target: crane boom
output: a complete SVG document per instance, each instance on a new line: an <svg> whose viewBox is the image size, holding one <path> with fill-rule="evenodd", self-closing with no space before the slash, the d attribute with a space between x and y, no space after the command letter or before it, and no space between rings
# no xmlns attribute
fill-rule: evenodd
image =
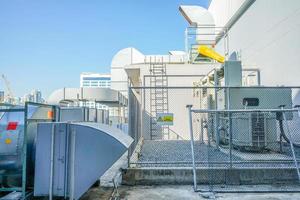
<svg viewBox="0 0 300 200"><path fill-rule="evenodd" d="M1 75L3 76L1 76L4 82L4 84L6 88L8 95L7 94L8 98L13 99L14 99L14 94L12 92L9 81L8 80L4 74Z"/></svg>

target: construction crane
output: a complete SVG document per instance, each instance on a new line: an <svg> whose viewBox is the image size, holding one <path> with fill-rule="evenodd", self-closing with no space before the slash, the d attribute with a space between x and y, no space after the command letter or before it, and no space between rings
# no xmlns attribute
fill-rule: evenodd
<svg viewBox="0 0 300 200"><path fill-rule="evenodd" d="M10 103L14 103L14 95L11 89L10 84L8 80L4 74L1 75L1 76L3 80L4 84L6 88L7 94L6 98L9 102Z"/></svg>

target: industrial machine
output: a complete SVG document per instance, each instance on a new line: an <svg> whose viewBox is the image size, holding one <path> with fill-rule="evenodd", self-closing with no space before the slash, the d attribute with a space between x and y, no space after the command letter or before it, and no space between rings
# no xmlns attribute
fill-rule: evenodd
<svg viewBox="0 0 300 200"><path fill-rule="evenodd" d="M13 196L17 196L24 200L33 188L35 196L61 196L72 199L78 199L88 188L92 186L109 167L122 155L123 155L132 142L132 138L120 130L108 125L108 111L98 110L86 108L63 108L51 105L32 103L26 103L25 106L16 106L0 110L0 198L10 192L16 192L19 194L10 194L2 198ZM68 182L68 188L59 192L56 192L61 185L67 186ZM66 176L61 176L63 171ZM65 178L63 183L61 178Z"/></svg>
<svg viewBox="0 0 300 200"><path fill-rule="evenodd" d="M24 164L26 163L28 168L28 174L30 178L32 175L34 152L34 141L36 133L36 127L37 123L42 121L47 122L54 120L52 114L52 107L40 107L38 110L38 107L33 105L28 105L25 113L24 107L19 106L9 110L9 112L3 112L0 119L0 172L1 170L0 177L1 177L0 182L3 188L19 187L22 183L22 172ZM24 155L24 151L25 147L29 153L26 155ZM26 143L24 143L24 134L26 130ZM30 186L33 180L27 180ZM32 119L25 122L25 118ZM26 161L24 160L24 156L27 156Z"/></svg>
<svg viewBox="0 0 300 200"><path fill-rule="evenodd" d="M279 137L277 128L278 120L276 113L266 112L227 112L231 110L279 109L281 105L285 108L292 108L292 93L291 89L282 87L272 88L268 88L257 85L255 86L243 85L242 66L240 61L226 61L221 67L212 71L200 81L199 86L211 86L217 88L203 88L200 93L198 105L203 109L209 109L224 110L224 112L202 114L202 118L205 123L204 127L207 127L207 132L212 140L216 141L217 145L222 144L228 144L229 138L229 125L232 133L232 143L234 147L241 150L258 151L276 148L277 142ZM286 113L286 119L291 120L293 116L292 113Z"/></svg>

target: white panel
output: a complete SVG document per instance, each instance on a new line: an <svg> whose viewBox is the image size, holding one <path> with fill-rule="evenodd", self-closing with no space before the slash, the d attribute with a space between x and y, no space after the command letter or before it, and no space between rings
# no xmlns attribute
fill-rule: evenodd
<svg viewBox="0 0 300 200"><path fill-rule="evenodd" d="M126 48L121 50L113 57L111 65L111 80L112 78L111 88L116 90L127 91L127 83L128 77L124 69L127 66L131 64L138 63L143 63L145 59L145 56L135 48ZM124 93L128 93L126 92L124 92ZM121 81L123 82L118 82Z"/></svg>
<svg viewBox="0 0 300 200"><path fill-rule="evenodd" d="M246 0L212 0L208 10L211 12L214 18L216 26L218 27L222 27L226 25L226 24L229 20L236 12Z"/></svg>
<svg viewBox="0 0 300 200"><path fill-rule="evenodd" d="M298 63L298 55L300 51L300 40L298 39L300 34L300 1L290 1L288 2L280 0L266 0L260 1L256 1L236 23L229 32L229 46L231 52L236 51L240 51L243 65L257 65L261 70L261 80L263 85L299 85L298 78L300 74Z"/></svg>
<svg viewBox="0 0 300 200"><path fill-rule="evenodd" d="M127 81L127 75L124 69L122 68L113 68L112 67L111 72L113 75L111 79L112 83L114 81Z"/></svg>

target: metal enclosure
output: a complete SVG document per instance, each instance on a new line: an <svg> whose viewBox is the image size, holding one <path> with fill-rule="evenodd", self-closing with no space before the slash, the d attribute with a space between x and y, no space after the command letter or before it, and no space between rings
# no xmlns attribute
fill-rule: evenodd
<svg viewBox="0 0 300 200"><path fill-rule="evenodd" d="M224 64L224 77L225 85L228 86L241 86L242 84L242 72L241 61L226 61Z"/></svg>
<svg viewBox="0 0 300 200"><path fill-rule="evenodd" d="M258 87L259 88L231 88L227 89L225 88L218 91L217 97L218 97L217 101L218 109L220 110L257 109L277 109L284 104L286 109L292 108L292 92L290 88L262 89ZM267 113L233 113L231 117L232 119L232 138L234 146L259 149L272 148L271 146L267 147L266 144L277 141L278 138L276 125L277 124L276 115L273 113L265 114ZM219 123L219 127L223 128L228 126L228 118L225 116L220 116ZM215 123L213 119L214 115L210 115L209 126L215 138L217 137L213 123ZM292 113L286 113L286 119L290 121L293 117ZM227 138L229 133L220 136L221 141L223 141ZM246 101L256 101L250 103Z"/></svg>
<svg viewBox="0 0 300 200"><path fill-rule="evenodd" d="M16 187L21 185L21 180L22 168L24 164L22 158L24 139L25 123L27 123L26 130L27 132L26 137L27 159L26 157L28 167L31 168L33 163L34 141L36 133L36 126L39 121L52 121L53 119L48 117L48 112L53 109L50 107L41 107L34 105L28 105L26 111L26 117L27 115L26 122L24 121L25 117L25 110L23 107L19 107L19 109L24 109L24 111L19 111L15 112L11 111L5 112L2 115L0 119L0 175L4 174L3 178L10 174L14 174L14 176L10 177L8 182L0 179L0 184L6 184L13 185ZM27 182L30 186L31 182L29 176ZM32 175L32 170L28 170L29 175Z"/></svg>
<svg viewBox="0 0 300 200"><path fill-rule="evenodd" d="M62 107L60 111L60 121L78 121L87 121L88 117L87 115L88 113L88 109L83 107Z"/></svg>
<svg viewBox="0 0 300 200"><path fill-rule="evenodd" d="M62 107L60 110L60 121L65 122L71 121L74 122L97 122L105 124L108 124L109 122L109 111L107 110L97 109L93 108L77 107Z"/></svg>
<svg viewBox="0 0 300 200"><path fill-rule="evenodd" d="M126 152L132 142L132 138L116 128L102 124L98 124L85 122L86 123L42 123L38 124L38 131L36 143L36 155L35 170L34 193L35 196L44 196L48 195L52 196L68 197L71 199L79 199L83 193L87 191L104 173L116 161Z"/></svg>
<svg viewBox="0 0 300 200"><path fill-rule="evenodd" d="M1 109L0 122L0 195L4 192L17 192L23 200L28 194L28 189L33 187L33 173L35 145L36 127L39 122L46 122L55 121L57 108L55 106L30 102L26 102L24 106L8 106L8 108Z"/></svg>
<svg viewBox="0 0 300 200"><path fill-rule="evenodd" d="M226 61L221 69L216 69L212 71L202 80L202 84L209 85L207 86L213 85L217 88L211 89L203 89L200 96L202 108L207 109L227 110L260 109L279 109L279 107L284 105L287 109L292 108L292 92L290 88L279 87L275 88L265 88L260 86L250 87L242 87L242 66L240 61ZM234 113L228 117L228 113L223 115L212 113L208 113L207 126L208 131L215 140L218 146L219 142L227 143L229 139L229 135L228 130L224 132L231 123L231 128L233 145L244 148L253 149L267 149L273 147L267 147L266 144L275 143L278 137L277 132L277 123L276 114L256 113ZM293 116L292 113L286 113L286 119L291 120Z"/></svg>
<svg viewBox="0 0 300 200"><path fill-rule="evenodd" d="M292 108L292 92L290 88L279 88L281 87L275 88L252 87L246 87L242 88L243 87L239 88L220 89L218 92L218 109L248 109L252 108L259 109L272 109L279 108L280 105L285 105L285 108ZM254 106L243 104L246 99L258 99L258 105Z"/></svg>

